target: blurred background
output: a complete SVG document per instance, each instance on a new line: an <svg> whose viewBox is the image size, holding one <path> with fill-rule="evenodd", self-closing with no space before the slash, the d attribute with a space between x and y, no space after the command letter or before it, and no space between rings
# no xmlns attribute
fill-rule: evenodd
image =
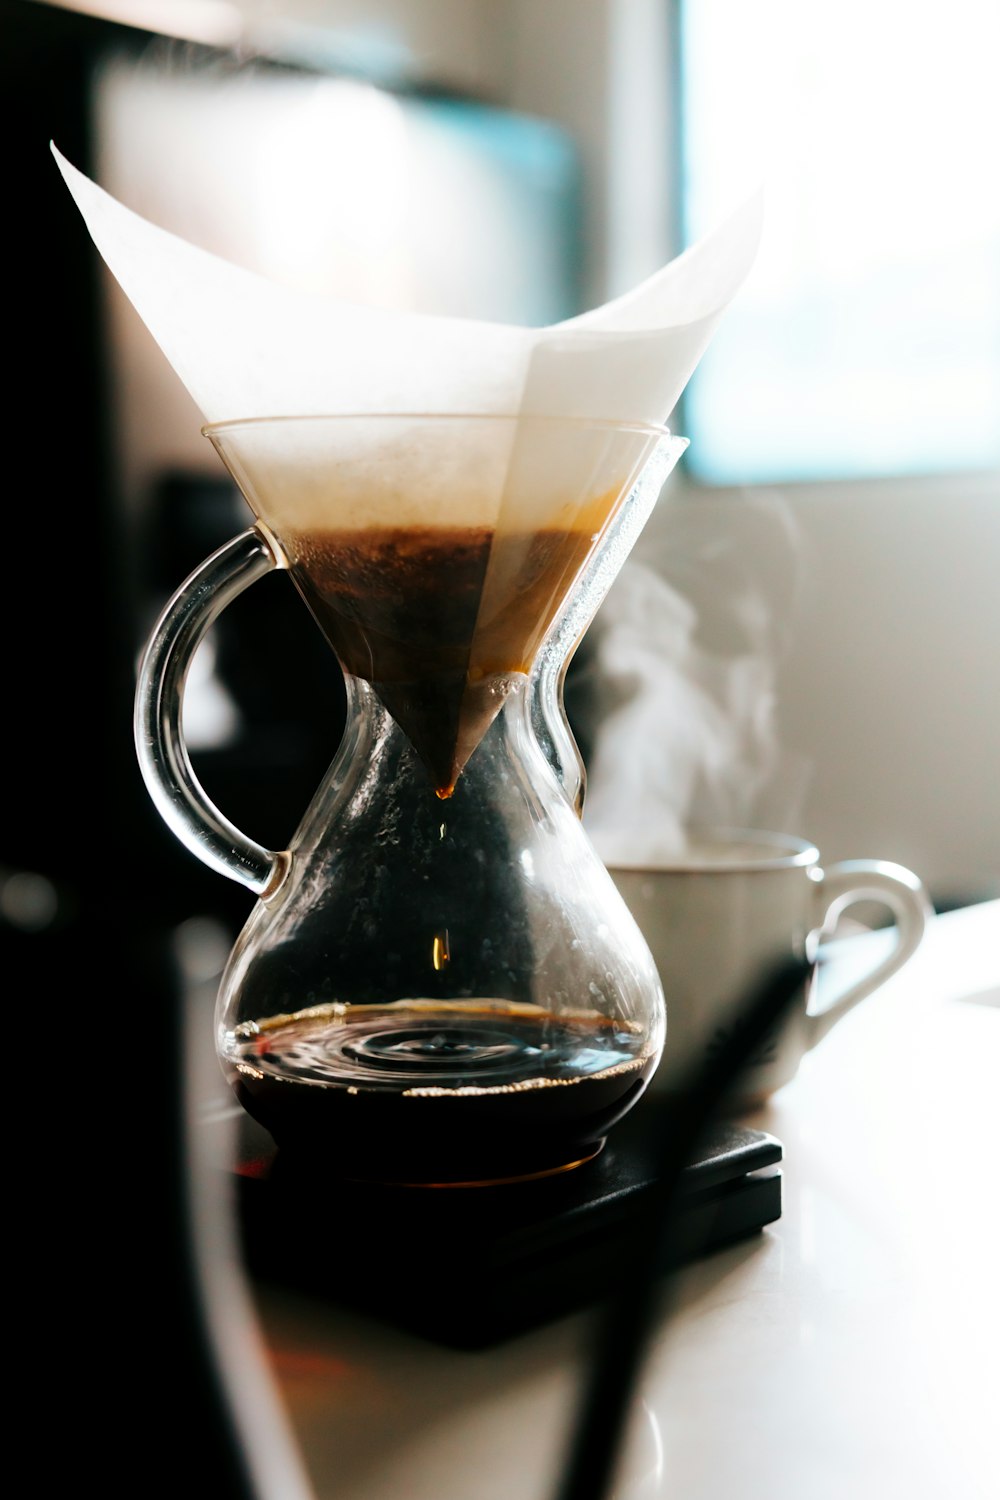
<svg viewBox="0 0 1000 1500"><path fill-rule="evenodd" d="M233 937L253 904L247 892L206 870L167 833L140 783L130 722L137 656L160 607L190 569L250 519L200 429L200 415L103 265L49 153L49 142L131 208L202 246L283 281L396 307L530 324L555 322L627 290L709 229L763 181L767 224L757 263L669 422L691 446L571 669L567 703L591 772L588 816L596 840L607 839L636 797L668 825L706 819L768 827L814 839L826 861L860 856L897 860L921 874L939 910L1000 895L1000 255L998 9L990 0L812 0L306 0L278 5L261 0L0 0L8 476L6 793L0 835L0 925L7 971L36 1021L32 1061L70 1161L64 1225L98 1237L107 1263L141 1261L145 1233L170 1235L153 1202L121 1195L148 1175L172 1123L157 1084L176 991L173 933L207 914ZM186 720L196 770L220 807L257 841L283 848L337 745L344 713L340 673L284 577L272 574L233 606L200 651Z"/></svg>

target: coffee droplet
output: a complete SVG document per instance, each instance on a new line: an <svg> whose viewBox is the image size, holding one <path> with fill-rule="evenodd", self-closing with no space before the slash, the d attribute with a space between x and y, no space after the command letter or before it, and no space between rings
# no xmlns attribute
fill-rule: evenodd
<svg viewBox="0 0 1000 1500"><path fill-rule="evenodd" d="M450 961L449 935L446 928L442 933L436 934L433 940L432 951L432 966L437 971L442 971Z"/></svg>

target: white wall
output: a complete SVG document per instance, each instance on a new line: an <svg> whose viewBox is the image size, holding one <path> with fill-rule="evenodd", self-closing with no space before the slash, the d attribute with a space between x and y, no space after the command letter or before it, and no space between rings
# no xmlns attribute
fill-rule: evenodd
<svg viewBox="0 0 1000 1500"><path fill-rule="evenodd" d="M781 736L805 755L813 767L803 814L809 833L832 858L871 856L896 859L919 872L939 900L959 900L979 893L1000 894L1000 477L992 474L978 481L920 482L798 491L788 495L803 541L806 592L778 683Z"/></svg>
<svg viewBox="0 0 1000 1500"><path fill-rule="evenodd" d="M957 480L926 479L713 492L669 485L634 555L635 564L650 565L698 611L707 646L687 651L680 668L716 703L728 703L736 734L731 748L717 751L718 729L703 732L704 762L715 752L716 806L725 821L764 823L817 841L825 860L868 857L895 860L918 872L940 904L1000 893L1000 475ZM675 724L670 678L663 677L663 755L670 757L672 736L690 739L693 726ZM731 640L734 592L743 587L751 608L751 646ZM739 673L751 671L760 687L751 747L748 708L739 695ZM740 792L723 777L743 756L748 768ZM701 715L700 699L684 699L689 718ZM766 750L773 757L766 781L758 775Z"/></svg>

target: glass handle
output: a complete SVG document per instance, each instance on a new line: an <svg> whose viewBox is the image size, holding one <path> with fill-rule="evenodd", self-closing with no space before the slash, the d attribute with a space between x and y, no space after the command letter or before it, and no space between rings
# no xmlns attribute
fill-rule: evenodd
<svg viewBox="0 0 1000 1500"><path fill-rule="evenodd" d="M220 813L208 797L194 773L181 728L185 679L196 649L219 613L251 584L283 563L261 529L253 526L216 550L183 582L162 611L145 649L138 676L134 715L134 731L137 756L146 787L160 815L177 838L208 866L264 897L275 892L288 866L289 854L272 852L246 837Z"/></svg>

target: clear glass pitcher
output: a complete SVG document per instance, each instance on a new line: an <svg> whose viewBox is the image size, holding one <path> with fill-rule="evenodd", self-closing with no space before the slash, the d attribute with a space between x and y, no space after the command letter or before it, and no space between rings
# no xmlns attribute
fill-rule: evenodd
<svg viewBox="0 0 1000 1500"><path fill-rule="evenodd" d="M568 661L619 570L686 442L660 427L637 423L532 417L392 415L251 419L204 428L252 510L256 522L194 570L164 609L142 658L136 700L136 753L151 797L176 836L207 864L258 895L220 982L216 1016L217 1056L238 1100L284 1152L308 1159L336 1178L414 1184L496 1183L565 1171L598 1154L609 1131L638 1100L660 1058L666 1027L662 989L648 946L581 825L583 775L561 701ZM230 824L197 782L182 735L184 679L194 652L213 620L243 590L274 567L285 569L344 670L349 711L344 737L287 850L267 850Z"/></svg>

